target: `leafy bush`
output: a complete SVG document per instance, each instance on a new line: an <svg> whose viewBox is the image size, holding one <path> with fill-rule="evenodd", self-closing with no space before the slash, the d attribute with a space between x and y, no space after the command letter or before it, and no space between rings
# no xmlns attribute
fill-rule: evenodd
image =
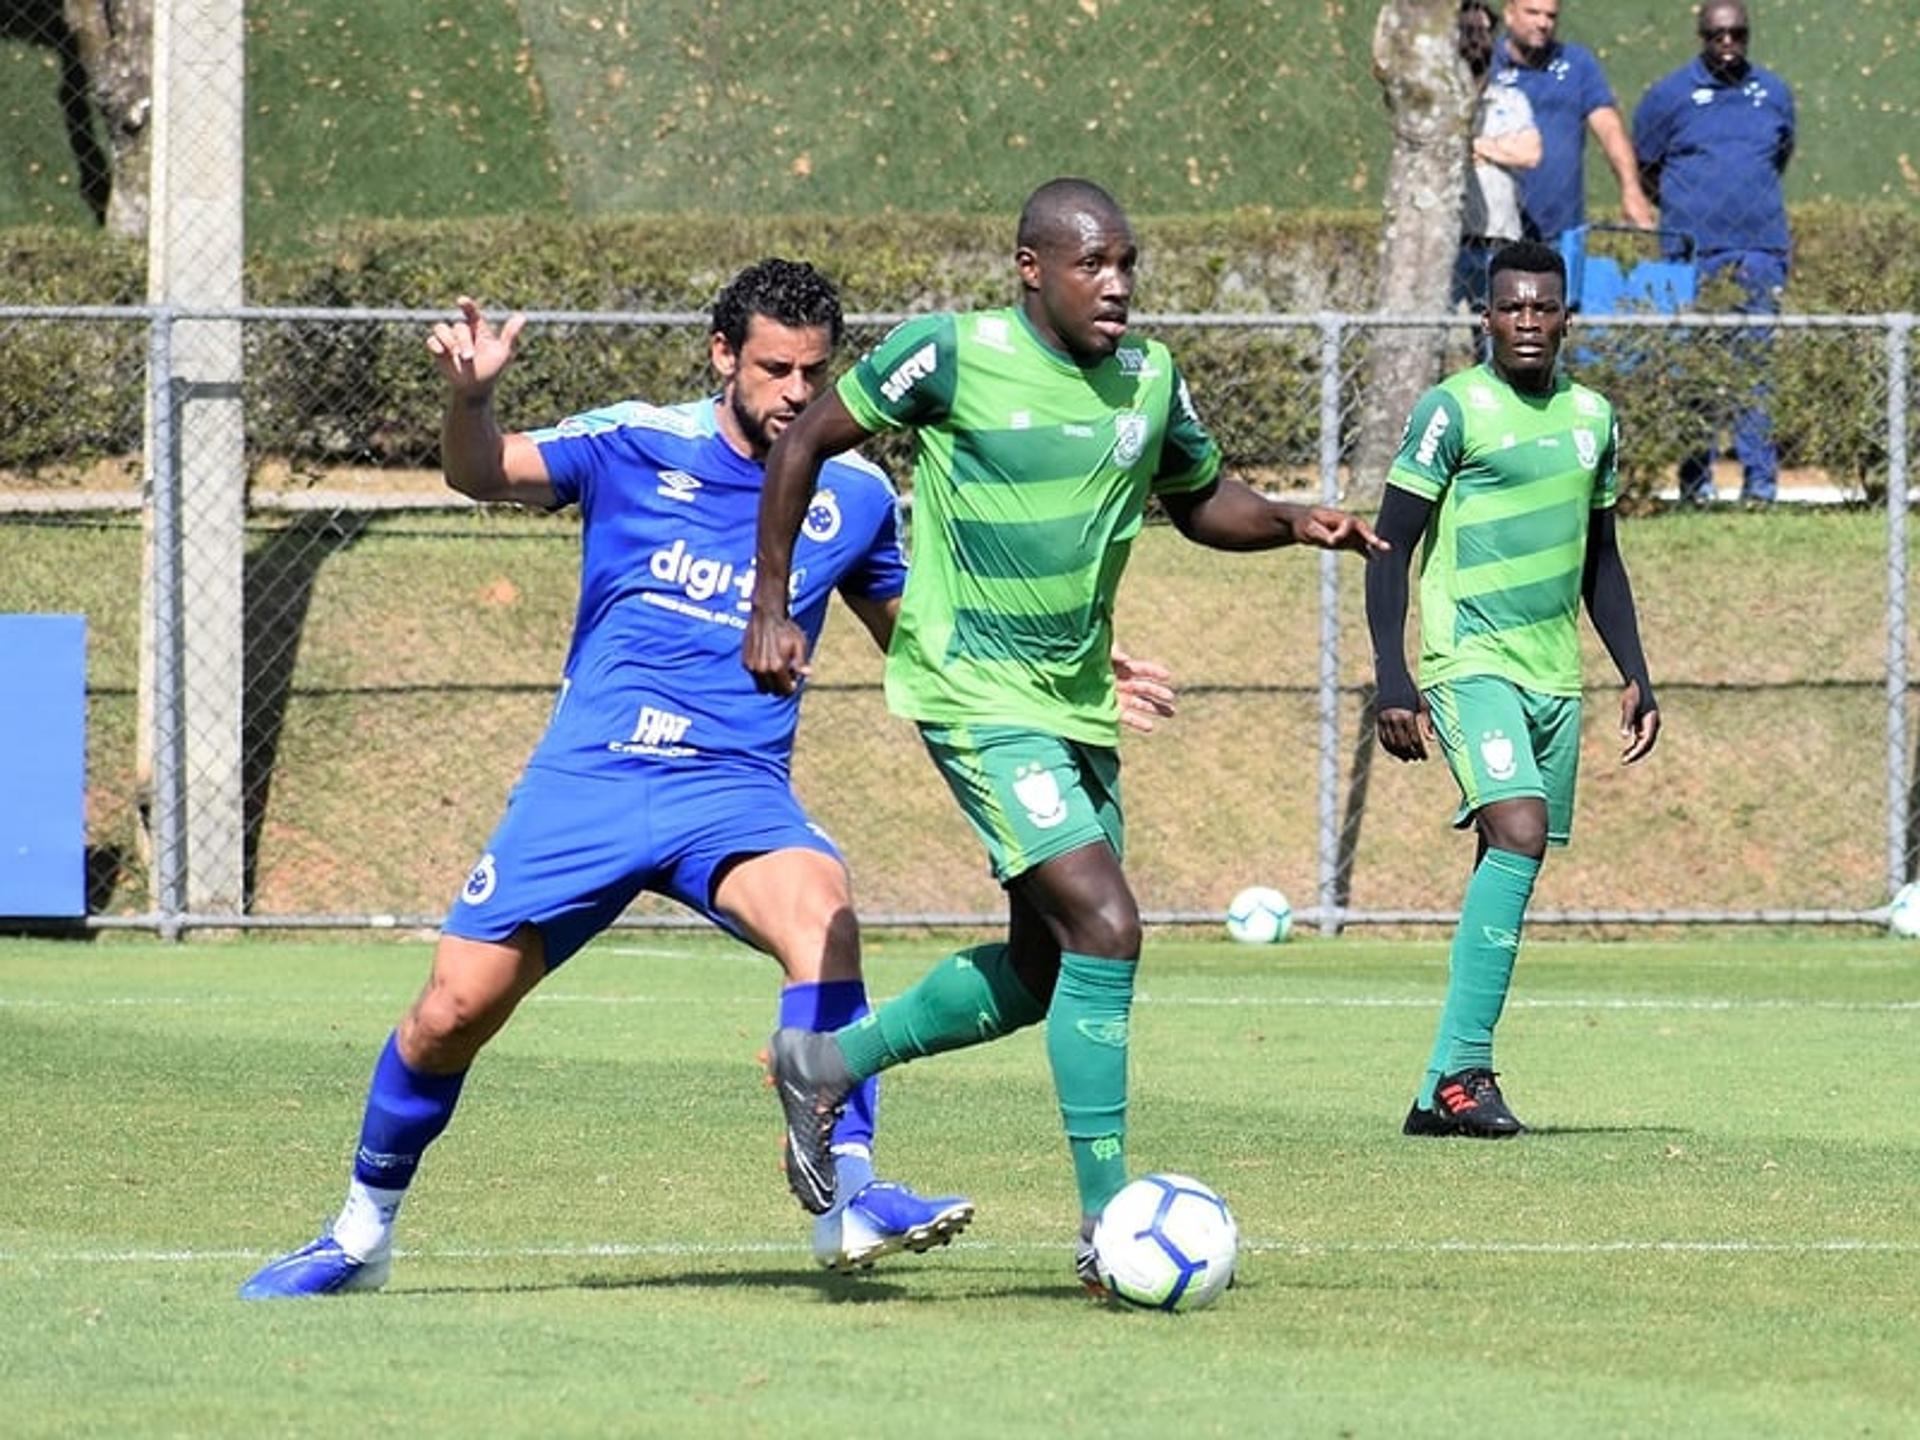
<svg viewBox="0 0 1920 1440"><path fill-rule="evenodd" d="M426 224L375 221L316 236L305 254L253 260L245 277L249 303L261 306L444 309L466 292L497 314L513 309L688 313L688 328L624 327L541 331L522 347L513 382L509 423L535 423L622 395L681 396L704 384L703 316L715 292L739 266L770 252L813 258L839 283L851 311L879 313L1007 303L1014 295L1008 218L902 215L865 218L677 216L572 221L520 216ZM1769 348L1741 342L1742 332L1593 331L1586 332L1582 372L1615 397L1630 430L1628 493L1647 493L1744 393L1762 356L1771 374L1770 405L1787 464L1818 467L1867 494L1885 481L1885 379L1877 331L1782 333ZM343 463L431 466L436 455L441 386L422 353L418 323L319 320L247 327L247 419L250 454L316 467ZM1369 309L1378 225L1371 214L1248 212L1142 220L1142 310L1159 313L1305 314ZM0 358L0 465L48 480L90 455L139 450L144 342L139 324L15 323ZM1308 328L1212 329L1162 326L1236 465L1294 471L1314 464L1319 442L1318 333ZM1797 312L1868 313L1920 309L1920 217L1905 209L1808 206L1795 212L1798 252L1787 303ZM74 304L132 300L145 285L141 250L68 229L0 233L12 304ZM1353 381L1367 337L1356 333L1343 364L1347 429L1363 400ZM854 327L853 346L872 343L871 327Z"/></svg>

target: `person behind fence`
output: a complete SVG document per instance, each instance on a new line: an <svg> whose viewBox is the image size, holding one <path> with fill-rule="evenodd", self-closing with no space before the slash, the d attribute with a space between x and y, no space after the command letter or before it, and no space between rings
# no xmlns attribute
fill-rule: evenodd
<svg viewBox="0 0 1920 1440"><path fill-rule="evenodd" d="M1790 266L1790 236L1781 180L1794 150L1796 121L1794 94L1783 79L1747 59L1752 24L1741 0L1712 0L1698 14L1700 54L1648 88L1634 115L1633 139L1647 190L1656 200L1670 253L1681 254L1681 235L1692 238L1700 281L1722 277L1738 287L1740 314L1776 315ZM1732 423L1733 450L1742 470L1741 499L1762 504L1774 500L1777 490L1778 453L1767 408L1768 330L1757 328L1733 333L1729 353L1751 379ZM1714 499L1715 445L1685 458L1679 471L1682 500L1702 502Z"/></svg>
<svg viewBox="0 0 1920 1440"><path fill-rule="evenodd" d="M1645 228L1654 225L1654 213L1642 190L1632 145L1614 94L1597 58L1585 46L1556 39L1560 0L1507 0L1504 11L1505 32L1496 43L1493 61L1493 85L1517 87L1527 96L1543 141L1540 163L1521 177L1522 205L1528 236L1556 244L1562 234L1585 223L1584 153L1587 130L1593 133L1619 185L1623 213L1630 224Z"/></svg>
<svg viewBox="0 0 1920 1440"><path fill-rule="evenodd" d="M1009 904L1005 938L959 950L867 1018L829 1035L782 1027L768 1049L794 1156L788 1179L809 1209L826 1209L840 1185L829 1143L835 1113L864 1080L895 1064L997 1039L1041 1022L1079 1194L1077 1273L1094 1289L1089 1224L1127 1180L1125 1142L1129 1017L1143 935L1138 905L1122 868L1124 825L1112 679L1103 665L1119 582L1151 496L1185 537L1214 549L1255 550L1294 544L1363 551L1379 544L1364 521L1335 510L1271 500L1221 473L1222 451L1200 419L1171 353L1128 329L1139 252L1127 218L1107 191L1081 178L1044 183L1024 203L1013 251L1020 301L1004 309L924 315L901 324L779 437L768 461L753 602L741 658L763 688L790 695L804 680L807 643L787 601L794 546L828 458L883 430L915 431L914 560L885 672L889 709L911 720L987 854Z"/></svg>
<svg viewBox="0 0 1920 1440"><path fill-rule="evenodd" d="M1548 845L1569 839L1579 750L1582 679L1578 614L1582 601L1625 682L1619 709L1622 763L1638 763L1654 746L1661 727L1615 527L1618 429L1606 397L1559 374L1555 364L1568 323L1565 266L1557 249L1524 241L1495 254L1483 327L1490 340L1490 358L1445 379L1416 402L1387 482L1376 528L1391 548L1368 558L1365 610L1374 649L1378 741L1401 761L1423 761L1436 740L1462 793L1453 824L1476 831L1476 857L1451 945L1446 995L1427 1069L1402 1127L1405 1135L1506 1138L1525 1128L1506 1103L1493 1066L1493 1035L1509 990L1528 904ZM1420 546L1418 687L1407 668L1404 647L1411 555Z"/></svg>
<svg viewBox="0 0 1920 1440"><path fill-rule="evenodd" d="M1518 86L1489 84L1496 21L1492 0L1462 0L1458 17L1457 47L1479 91L1470 132L1471 153L1463 200L1460 246L1454 270L1450 304L1465 304L1477 313L1485 307L1487 267L1494 251L1523 236L1519 176L1541 163L1542 143L1529 100Z"/></svg>
<svg viewBox="0 0 1920 1440"><path fill-rule="evenodd" d="M664 409L629 400L531 432L502 433L491 403L524 319L515 315L497 333L464 296L459 320L434 326L427 345L449 388L441 441L447 483L467 496L546 509L575 502L583 515L582 583L574 635L551 720L445 923L426 986L387 1041L375 1067L344 1207L319 1240L262 1268L240 1291L251 1299L377 1289L389 1276L393 1224L425 1150L448 1124L474 1057L536 985L647 891L674 898L781 964L780 1024L831 1030L868 1010L846 865L789 787L796 700L760 694L738 667L738 636L750 583L754 520L767 448L823 385L844 322L835 288L809 265L769 258L738 273L715 304L708 353L722 383L717 396ZM811 641L836 590L884 648L905 582L893 490L877 467L844 456L829 469L809 513L793 608ZM942 1243L969 1223L973 1207L962 1197L927 1198L871 1175L875 1092L860 1092L831 1141L853 1178L845 1202L814 1224L816 1258L840 1268ZM1143 729L1171 703L1163 669L1118 658L1131 719Z"/></svg>

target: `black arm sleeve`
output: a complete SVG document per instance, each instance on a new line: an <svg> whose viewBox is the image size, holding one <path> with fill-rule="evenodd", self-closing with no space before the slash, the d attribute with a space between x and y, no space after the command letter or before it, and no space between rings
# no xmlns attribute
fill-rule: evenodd
<svg viewBox="0 0 1920 1440"><path fill-rule="evenodd" d="M1592 514L1583 577L1583 598L1595 628L1624 681L1638 683L1640 715L1657 709L1639 634L1631 588L1617 542L1615 513L1611 507Z"/></svg>
<svg viewBox="0 0 1920 1440"><path fill-rule="evenodd" d="M1406 662L1404 633L1409 601L1409 581L1412 557L1431 518L1434 502L1390 485L1386 489L1375 525L1376 533L1390 544L1391 550L1368 554L1365 579L1365 605L1374 658L1377 708L1417 710L1418 693Z"/></svg>

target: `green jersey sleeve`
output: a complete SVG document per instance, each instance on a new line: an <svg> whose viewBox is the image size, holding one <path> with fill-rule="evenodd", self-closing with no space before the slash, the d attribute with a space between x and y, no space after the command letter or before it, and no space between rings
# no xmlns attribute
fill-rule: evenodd
<svg viewBox="0 0 1920 1440"><path fill-rule="evenodd" d="M1186 380L1169 357L1168 362L1172 372L1172 396L1169 410L1166 436L1152 486L1154 494L1183 493L1204 489L1216 479L1222 464L1222 453L1218 443L1199 416Z"/></svg>
<svg viewBox="0 0 1920 1440"><path fill-rule="evenodd" d="M1619 428L1618 415L1616 411L1609 416L1608 436L1595 471L1591 508L1595 510L1610 508L1616 504L1618 493Z"/></svg>
<svg viewBox="0 0 1920 1440"><path fill-rule="evenodd" d="M1442 386L1430 389L1416 404L1408 420L1399 450L1388 473L1387 482L1432 501L1448 488L1463 456L1465 418L1456 398Z"/></svg>
<svg viewBox="0 0 1920 1440"><path fill-rule="evenodd" d="M954 314L942 313L910 319L899 324L842 377L835 389L855 421L872 432L935 424L950 414L957 383L957 333Z"/></svg>

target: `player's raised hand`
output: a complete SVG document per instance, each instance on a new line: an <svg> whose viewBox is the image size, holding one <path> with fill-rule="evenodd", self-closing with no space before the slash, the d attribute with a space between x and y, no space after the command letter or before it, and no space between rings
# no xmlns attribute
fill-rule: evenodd
<svg viewBox="0 0 1920 1440"><path fill-rule="evenodd" d="M462 318L433 325L426 343L442 375L457 395L476 396L488 394L511 360L514 342L525 323L525 314L514 313L497 333L484 317L475 299L462 295L455 302Z"/></svg>
<svg viewBox="0 0 1920 1440"><path fill-rule="evenodd" d="M1632 764L1642 759L1654 748L1660 729L1660 712L1656 709L1643 709L1640 702L1641 692L1637 681L1629 681L1621 693L1621 734L1623 745L1621 760L1622 764Z"/></svg>
<svg viewBox="0 0 1920 1440"><path fill-rule="evenodd" d="M752 676L759 692L783 695L794 694L810 673L805 633L788 615L775 616L756 607L750 613L742 643L742 663Z"/></svg>
<svg viewBox="0 0 1920 1440"><path fill-rule="evenodd" d="M1305 506L1298 509L1292 519L1295 543L1331 550L1349 550L1363 553L1388 551L1392 547L1379 537L1364 519L1346 512L1324 506Z"/></svg>
<svg viewBox="0 0 1920 1440"><path fill-rule="evenodd" d="M1118 690L1121 724L1141 733L1152 733L1158 719L1172 717L1175 713L1176 693L1170 683L1173 674L1167 666L1155 661L1134 659L1115 644L1110 650L1110 661Z"/></svg>

